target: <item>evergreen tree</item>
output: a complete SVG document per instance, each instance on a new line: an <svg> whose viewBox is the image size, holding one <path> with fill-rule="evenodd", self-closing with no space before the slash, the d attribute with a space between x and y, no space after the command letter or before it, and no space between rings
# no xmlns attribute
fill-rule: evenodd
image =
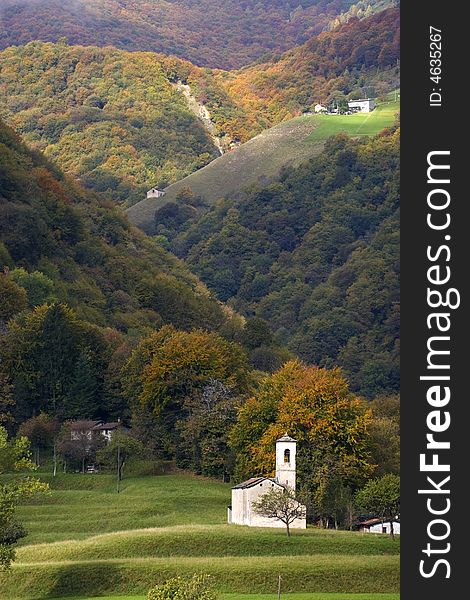
<svg viewBox="0 0 470 600"><path fill-rule="evenodd" d="M83 350L80 354L75 366L66 401L65 414L65 418L91 418L96 415L98 408L98 397L99 387L96 375L93 369L91 357L89 351Z"/></svg>
<svg viewBox="0 0 470 600"><path fill-rule="evenodd" d="M69 383L72 378L79 355L77 323L73 313L65 305L55 304L46 310L40 338L40 352L38 358L38 362L42 372L41 385L42 397L49 405L53 415L64 417L66 410L67 394Z"/></svg>

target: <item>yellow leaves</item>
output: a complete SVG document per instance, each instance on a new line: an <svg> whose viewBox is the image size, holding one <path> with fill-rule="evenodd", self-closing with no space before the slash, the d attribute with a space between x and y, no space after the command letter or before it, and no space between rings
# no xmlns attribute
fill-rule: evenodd
<svg viewBox="0 0 470 600"><path fill-rule="evenodd" d="M339 369L329 370L306 365L297 360L286 363L278 372L265 379L257 396L250 399L239 412L239 421L232 433L232 443L241 451L247 452L253 473L271 474L274 468L275 450L275 441L287 432L299 441L300 447L321 448L323 452L331 452L340 458L348 471L354 464L363 471L368 469L366 444L371 413L359 399L353 397L349 391L347 383ZM243 438L248 445L243 451Z"/></svg>
<svg viewBox="0 0 470 600"><path fill-rule="evenodd" d="M129 362L141 363L142 390L140 394L140 401L153 407L157 412L170 401L179 403L195 389L199 389L211 379L216 379L231 387L244 387L246 378L247 367L245 354L237 344L227 341L217 334L195 329L190 332L178 331L171 327L165 327L142 342Z"/></svg>

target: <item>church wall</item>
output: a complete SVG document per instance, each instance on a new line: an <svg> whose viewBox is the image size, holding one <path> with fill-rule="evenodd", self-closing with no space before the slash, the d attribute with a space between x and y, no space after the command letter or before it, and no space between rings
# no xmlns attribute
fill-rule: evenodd
<svg viewBox="0 0 470 600"><path fill-rule="evenodd" d="M260 484L247 488L232 489L232 523L258 527L269 527L284 528L285 524L278 520L266 518L256 514L252 507L252 503L257 500L261 495L265 494L268 490L278 485L269 480L265 480ZM306 528L306 518L298 519L291 524L291 528Z"/></svg>

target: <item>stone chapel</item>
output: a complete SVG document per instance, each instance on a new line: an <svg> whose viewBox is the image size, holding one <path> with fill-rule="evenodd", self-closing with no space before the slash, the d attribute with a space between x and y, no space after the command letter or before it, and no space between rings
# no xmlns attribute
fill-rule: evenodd
<svg viewBox="0 0 470 600"><path fill-rule="evenodd" d="M296 487L296 449L297 441L287 434L276 440L276 470L275 477L253 477L239 484L232 488L232 503L228 510L228 523L261 527L286 527L281 521L264 517L255 513L252 507L253 502L273 487L284 488L288 487L295 491ZM306 517L296 519L289 527L306 529Z"/></svg>

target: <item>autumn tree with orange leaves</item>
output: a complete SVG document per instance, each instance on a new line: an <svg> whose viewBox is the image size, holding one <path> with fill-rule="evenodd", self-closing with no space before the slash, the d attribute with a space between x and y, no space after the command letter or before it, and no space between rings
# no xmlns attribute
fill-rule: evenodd
<svg viewBox="0 0 470 600"><path fill-rule="evenodd" d="M262 475L273 476L275 467L275 441L286 432L298 440L297 470L299 487L309 492L311 508L317 517L332 515L341 498L345 498L345 489L354 490L366 480L373 470L368 449L368 426L372 416L364 401L350 394L347 382L338 368L330 370L308 365L296 360L287 363L278 371L264 380L257 394L249 399L239 411L238 420L231 432L230 443L237 456L235 479L240 480L248 476Z"/></svg>

